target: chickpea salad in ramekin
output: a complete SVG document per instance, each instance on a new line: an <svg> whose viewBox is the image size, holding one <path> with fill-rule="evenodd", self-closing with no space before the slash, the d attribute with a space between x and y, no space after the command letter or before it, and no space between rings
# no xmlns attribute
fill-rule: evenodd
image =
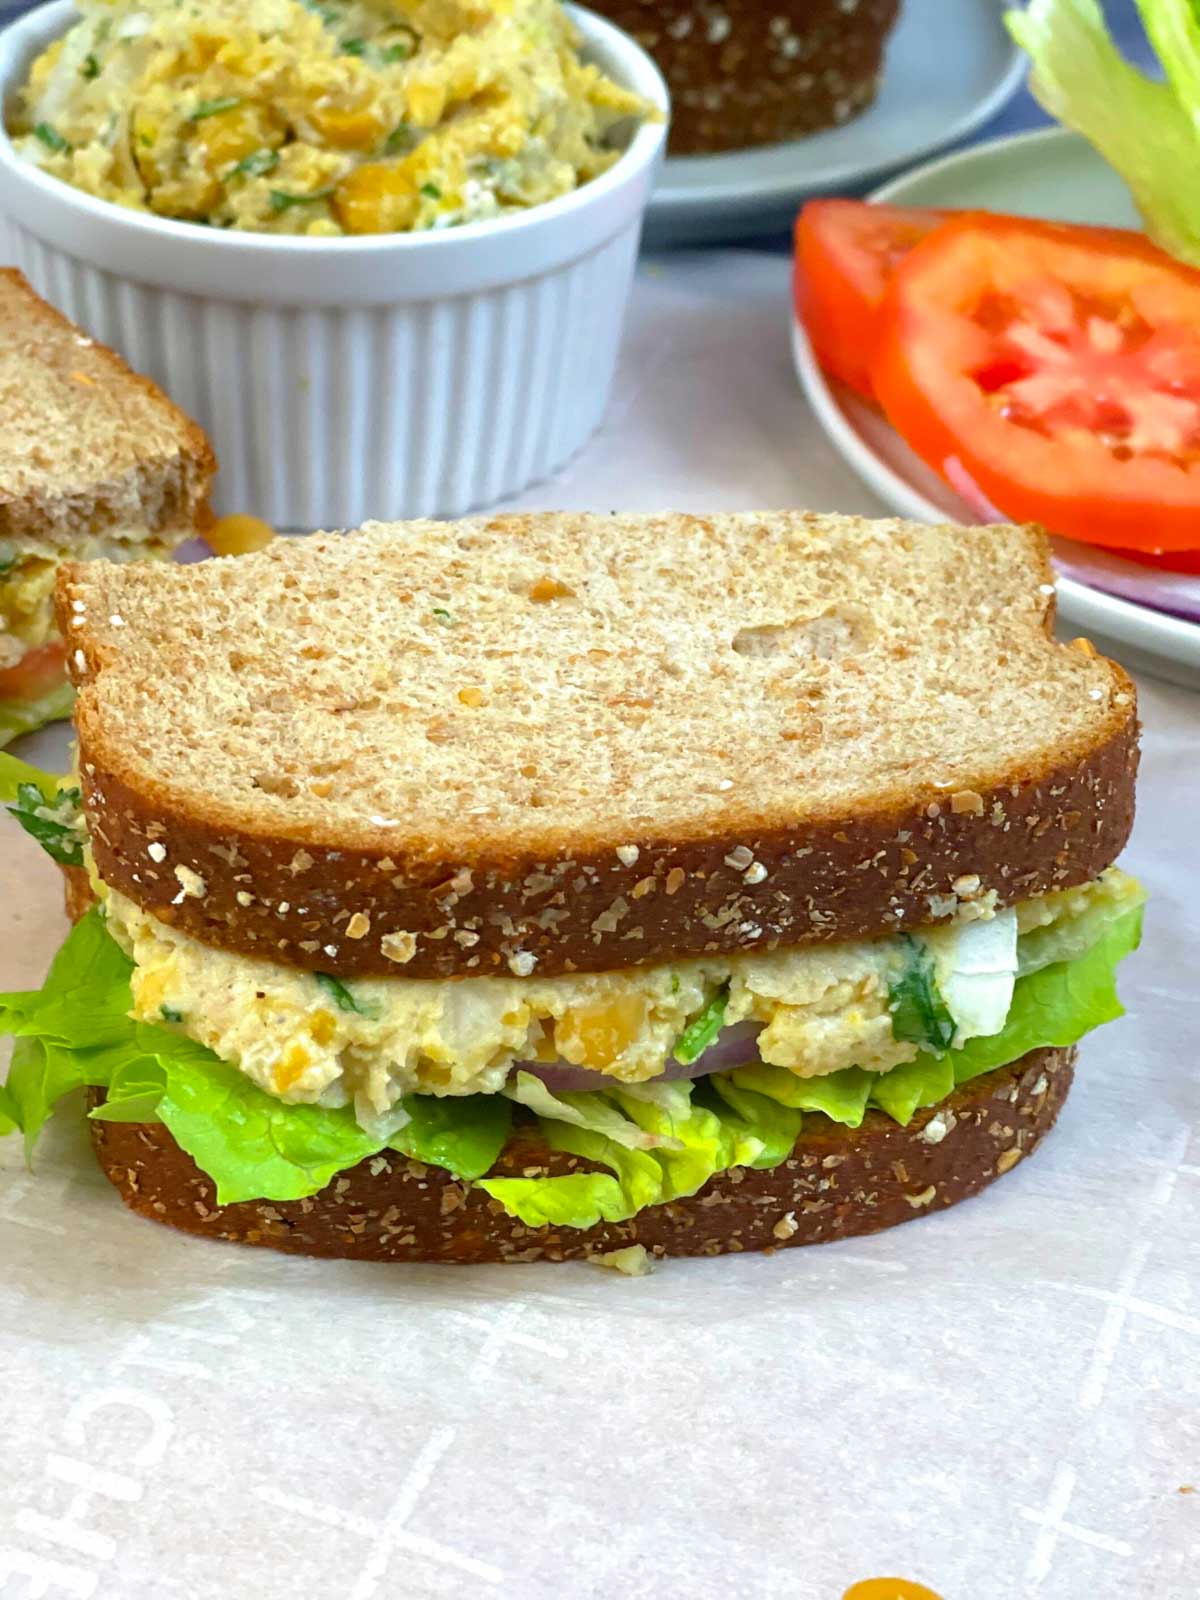
<svg viewBox="0 0 1200 1600"><path fill-rule="evenodd" d="M34 288L91 335L151 377L206 430L221 464L214 509L252 511L277 529L350 526L371 518L453 517L511 496L558 470L600 425L612 384L645 212L664 148L670 102L660 73L639 45L582 6L547 0L85 0L48 0L0 32L0 203L12 257Z"/></svg>
<svg viewBox="0 0 1200 1600"><path fill-rule="evenodd" d="M79 0L80 19L36 57L10 111L9 130L16 152L48 173L98 198L167 218L251 231L327 237L425 230L484 220L544 203L574 190L613 165L621 152L609 135L622 121L656 115L654 108L579 56L580 34L557 0L190 0Z"/></svg>

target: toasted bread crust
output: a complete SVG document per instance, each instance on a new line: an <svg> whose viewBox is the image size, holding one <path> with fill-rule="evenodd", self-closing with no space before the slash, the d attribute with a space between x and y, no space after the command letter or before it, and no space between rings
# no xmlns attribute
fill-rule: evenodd
<svg viewBox="0 0 1200 1600"><path fill-rule="evenodd" d="M74 923L81 919L95 903L95 897L92 892L86 870L79 867L62 866L61 870L64 880L64 907L69 920Z"/></svg>
<svg viewBox="0 0 1200 1600"><path fill-rule="evenodd" d="M486 838L469 864L432 857L297 844L296 839L230 833L207 818L168 810L158 798L135 792L109 768L84 710L78 721L83 792L97 868L105 882L165 921L210 946L336 975L434 977L608 970L710 953L870 936L947 920L962 899L993 893L1001 906L1090 880L1116 860L1132 828L1138 751L1135 690L1122 673L1128 705L1114 709L1096 745L1037 770L1014 770L955 794L927 789L892 805L791 830L751 833L741 828L704 839L642 839L629 866L607 844L548 858L509 859L489 854ZM203 892L182 894L177 867L199 879ZM356 913L367 921L369 937L346 937ZM392 959L382 953L388 934L406 935ZM764 870L756 883L746 879L751 861Z"/></svg>
<svg viewBox="0 0 1200 1600"><path fill-rule="evenodd" d="M201 427L178 408L151 379L132 370L117 352L83 335L78 328L35 292L19 269L0 267L0 323L18 323L21 341L39 339L73 368L62 385L65 391L77 384L75 398L79 405L109 406L108 428L128 427L117 408L120 397L140 394L152 405L163 436L148 456L142 440L131 441L130 460L120 478L109 482L84 481L70 487L70 498L87 504L86 518L78 505L65 501L61 484L54 493L13 490L0 463L0 537L18 543L25 539L57 538L67 545L78 535L81 516L90 533L103 533L107 522L119 526L125 513L117 508L132 492L141 499L146 488L153 487L153 512L146 504L147 531L176 542L194 530L202 533L215 520L208 497L218 465L210 443Z"/></svg>
<svg viewBox="0 0 1200 1600"><path fill-rule="evenodd" d="M856 5L837 0L793 0L765 5L759 0L724 0L720 12L711 11L691 0L602 0L596 9L631 34L654 56L670 86L672 106L669 150L672 155L702 154L792 140L843 124L873 102L882 75L884 47L899 10L898 0L862 0Z"/></svg>
<svg viewBox="0 0 1200 1600"><path fill-rule="evenodd" d="M992 894L1001 905L1090 879L1114 861L1131 828L1137 737L1135 688L1115 664L1051 642L1054 596L1045 538L1034 528L956 529L779 511L713 518L541 516L372 526L353 535L284 542L239 562L170 569L64 566L57 579L56 614L69 631L84 802L101 877L145 909L215 947L346 977L528 975L617 969L712 953L875 935L946 919L961 899ZM438 623L450 573L466 625ZM514 702L495 662L534 698ZM246 637L254 627L270 633L265 651ZM652 608L669 620L650 643Z"/></svg>
<svg viewBox="0 0 1200 1600"><path fill-rule="evenodd" d="M655 1256L701 1256L809 1244L874 1232L947 1207L979 1191L1031 1153L1054 1123L1073 1079L1074 1049L1042 1049L973 1081L902 1128L879 1111L869 1111L860 1129L850 1130L816 1113L808 1116L792 1156L774 1170L737 1169L717 1176L689 1199L647 1209L631 1221L583 1230L526 1228L481 1191L455 1181L444 1171L389 1154L351 1168L312 1200L216 1206L213 1187L161 1124L91 1123L99 1165L132 1211L189 1233L313 1256L385 1261L470 1263L578 1259L639 1243ZM511 1139L492 1175L520 1176L532 1167L553 1175L593 1169L588 1162L546 1148L532 1126Z"/></svg>

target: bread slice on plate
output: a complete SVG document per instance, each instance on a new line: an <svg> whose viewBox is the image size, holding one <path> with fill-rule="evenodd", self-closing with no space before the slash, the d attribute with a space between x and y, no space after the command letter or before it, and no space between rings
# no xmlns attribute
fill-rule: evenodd
<svg viewBox="0 0 1200 1600"><path fill-rule="evenodd" d="M133 1209L186 1230L314 1254L457 1262L771 1248L865 1232L951 1205L1017 1164L1049 1129L1068 1090L1078 1038L1119 1013L1112 972L1137 941L1143 891L1114 865L1132 823L1138 732L1133 684L1087 644L1057 645L1044 538L1028 528L954 528L775 512L706 518L556 515L371 527L184 569L69 564L56 597L77 691L80 805L50 790L39 820L64 830L76 927L45 987L0 1022L54 1062L53 1082L88 1086L100 1163ZM98 1040L63 1015L108 1019ZM51 1081L32 1062L17 1085Z"/></svg>
<svg viewBox="0 0 1200 1600"><path fill-rule="evenodd" d="M217 465L205 435L151 381L132 372L116 354L93 341L39 298L17 270L0 268L0 604L0 743L70 710L70 696L63 672L62 641L54 626L52 600L56 566L65 557L122 560L164 556L211 521L207 497Z"/></svg>

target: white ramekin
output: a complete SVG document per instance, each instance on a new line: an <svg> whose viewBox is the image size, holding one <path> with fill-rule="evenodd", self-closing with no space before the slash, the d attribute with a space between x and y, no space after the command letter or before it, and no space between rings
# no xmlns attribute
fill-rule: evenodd
<svg viewBox="0 0 1200 1600"><path fill-rule="evenodd" d="M46 299L161 385L210 434L220 461L218 508L256 513L280 528L345 527L372 517L454 516L512 495L560 468L599 425L609 394L645 209L663 150L666 123L643 123L614 167L575 192L524 213L438 232L318 240L213 230L130 211L88 196L19 159L0 128L0 200L8 225L8 255ZM653 61L619 30L584 10L570 6L589 57L620 83L667 111L667 90ZM70 24L71 0L53 0L0 33L0 92L6 105L33 57Z"/></svg>

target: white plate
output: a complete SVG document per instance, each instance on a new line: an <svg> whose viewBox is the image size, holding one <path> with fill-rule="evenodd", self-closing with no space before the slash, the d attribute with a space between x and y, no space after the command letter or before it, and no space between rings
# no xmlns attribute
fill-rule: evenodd
<svg viewBox="0 0 1200 1600"><path fill-rule="evenodd" d="M906 0L889 44L884 79L876 102L864 113L842 127L792 142L717 155L668 158L647 214L644 234L650 247L716 241L790 226L800 202L810 194L860 186L888 171L912 163L974 131L1003 106L1024 81L1024 61L1003 26L1001 0Z"/></svg>
<svg viewBox="0 0 1200 1600"><path fill-rule="evenodd" d="M975 206L1002 211L1121 226L1137 224L1125 186L1083 139L1056 128L998 141L937 161L878 190L872 198L916 206ZM1200 687L1200 624L1138 602L1137 595L1156 604L1200 610L1200 579L1154 571L1085 546L1055 540L1060 615L1073 626L1111 644L1125 663L1192 687ZM869 488L897 513L923 521L978 521L978 513L918 459L880 413L821 372L802 329L793 321L793 350L800 381L826 435Z"/></svg>

